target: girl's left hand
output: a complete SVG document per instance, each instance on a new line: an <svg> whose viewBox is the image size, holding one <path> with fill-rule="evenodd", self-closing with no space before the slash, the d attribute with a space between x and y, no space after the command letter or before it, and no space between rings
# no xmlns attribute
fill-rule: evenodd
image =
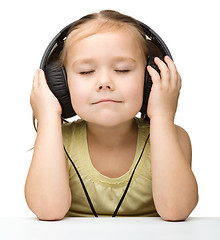
<svg viewBox="0 0 220 240"><path fill-rule="evenodd" d="M175 114L176 112L179 95L181 87L181 78L173 61L166 55L164 59L165 63L157 57L154 60L154 61L160 70L160 75L156 70L150 66L146 67L151 77L152 81L152 86L149 98L147 110L147 114L150 119L157 117L168 118L174 121Z"/></svg>

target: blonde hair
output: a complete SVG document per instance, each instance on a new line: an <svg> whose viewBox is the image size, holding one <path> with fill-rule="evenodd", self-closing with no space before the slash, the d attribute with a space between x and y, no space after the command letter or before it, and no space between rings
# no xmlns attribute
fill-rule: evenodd
<svg viewBox="0 0 220 240"><path fill-rule="evenodd" d="M122 30L126 31L127 30L131 31L135 33L140 46L142 49L146 59L151 55L160 55L160 54L151 41L146 38L146 35L143 29L137 20L131 17L132 16L125 15L113 10L103 10L97 13L92 13L85 16L74 22L67 34L66 39L64 43L63 48L59 55L60 64L65 66L66 57L68 48L73 43L73 39L67 39L76 34L74 41L77 41L88 36L98 33L105 32L109 31ZM37 132L36 119L33 113L33 126ZM150 120L147 114L141 114L141 117L148 121ZM86 24L91 24L91 27L88 31L88 25ZM62 122L67 122L65 119L61 118Z"/></svg>
<svg viewBox="0 0 220 240"><path fill-rule="evenodd" d="M103 10L98 13L89 14L81 18L73 24L68 33L63 49L60 54L60 61L61 65L65 65L68 48L73 42L73 36L75 42L81 39L97 33L102 33L102 32L122 30L125 31L131 31L135 33L140 46L146 58L149 54L148 41L144 32L138 21L131 17L112 10ZM88 28L88 24L92 25Z"/></svg>

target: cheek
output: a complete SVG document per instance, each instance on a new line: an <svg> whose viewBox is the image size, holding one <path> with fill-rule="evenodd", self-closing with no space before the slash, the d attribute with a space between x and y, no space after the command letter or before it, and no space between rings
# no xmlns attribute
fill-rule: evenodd
<svg viewBox="0 0 220 240"><path fill-rule="evenodd" d="M71 99L72 105L74 109L76 112L80 109L82 109L84 103L89 101L89 93L87 89L83 86L81 84L77 84L73 82L71 83L69 83L69 88Z"/></svg>
<svg viewBox="0 0 220 240"><path fill-rule="evenodd" d="M139 105L142 104L143 99L143 95L144 81L141 79L136 79L133 83L132 82L128 88L126 88L127 93L126 91L127 96L130 100L130 101L134 102L134 103Z"/></svg>

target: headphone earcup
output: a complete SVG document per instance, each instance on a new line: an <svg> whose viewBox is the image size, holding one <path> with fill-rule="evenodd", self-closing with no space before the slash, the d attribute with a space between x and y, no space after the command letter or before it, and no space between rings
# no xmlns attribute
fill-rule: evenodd
<svg viewBox="0 0 220 240"><path fill-rule="evenodd" d="M67 80L67 77L65 69L63 66L61 66L59 61L55 61L50 63L43 69L45 74L48 85L50 89L56 97L58 100L62 108L62 115L60 115L64 118L69 118L76 115L75 111L74 111L72 106L71 101Z"/></svg>
<svg viewBox="0 0 220 240"><path fill-rule="evenodd" d="M159 73L160 73L160 71L156 64L155 65L154 58L156 57L152 56L148 58L147 65L145 71L145 77L144 88L143 99L143 103L140 111L142 114L146 114L147 116L147 109L149 97L151 91L152 83L151 77L148 71L147 70L147 66L151 66L152 67Z"/></svg>

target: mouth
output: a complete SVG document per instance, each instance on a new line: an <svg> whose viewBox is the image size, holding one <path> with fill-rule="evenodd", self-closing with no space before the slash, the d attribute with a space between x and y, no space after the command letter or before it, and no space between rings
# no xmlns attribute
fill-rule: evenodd
<svg viewBox="0 0 220 240"><path fill-rule="evenodd" d="M101 104L101 103L105 104L106 102L106 104L111 103L121 103L121 101L119 101L111 99L102 99L98 101L93 103L94 104Z"/></svg>

